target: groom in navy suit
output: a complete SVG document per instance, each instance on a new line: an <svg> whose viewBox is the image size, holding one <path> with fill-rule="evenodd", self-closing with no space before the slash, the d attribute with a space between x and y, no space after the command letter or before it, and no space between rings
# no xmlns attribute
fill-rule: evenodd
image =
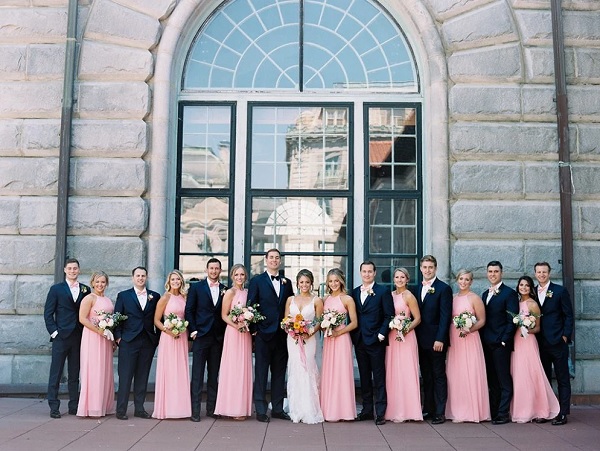
<svg viewBox="0 0 600 451"><path fill-rule="evenodd" d="M68 361L68 386L69 396L68 411L70 415L76 415L78 405L79 393L80 347L83 327L79 322L79 310L83 297L90 293L90 287L78 282L80 268L78 260L71 258L66 260L64 270L66 280L51 287L48 293L44 310L44 319L52 344L52 357L50 369L47 398L51 410L50 414L51 418L62 418L59 410L60 404L58 397L59 386L65 362Z"/></svg>
<svg viewBox="0 0 600 451"><path fill-rule="evenodd" d="M265 255L266 272L253 277L250 282L248 291L247 304L259 304L259 311L267 318L252 327L252 331L255 335L255 377L253 393L257 420L261 422L269 422L270 418L267 413L266 391L269 369L271 373L271 400L272 408L271 417L276 418L290 420L289 416L283 409L283 403L285 391L285 376L288 358L286 334L280 327L280 323L284 316L286 300L293 295L292 281L280 274L279 270L281 263L281 252L277 249L269 249Z"/></svg>
<svg viewBox="0 0 600 451"><path fill-rule="evenodd" d="M491 285L489 289L483 292L481 297L485 304L486 316L485 326L479 331L482 338L488 383L492 424L498 425L510 422L509 411L513 393L513 381L510 371L511 355L514 345L515 326L510 312L519 313L519 300L516 291L502 283L503 266L499 261L490 261L487 266L487 276Z"/></svg>
<svg viewBox="0 0 600 451"><path fill-rule="evenodd" d="M535 276L538 282L538 296L542 314L541 329L537 336L540 347L540 358L547 377L551 383L552 367L553 365L557 381L560 409L559 413L552 423L554 425L563 425L567 423L567 416L570 412L570 399L571 395L570 376L568 367L569 351L568 346L573 331L574 319L573 310L569 294L565 288L549 281L551 268L548 262L541 262L534 265Z"/></svg>
<svg viewBox="0 0 600 451"><path fill-rule="evenodd" d="M134 389L134 416L147 419L151 418L149 413L145 412L144 405L149 375L154 355L159 339L159 335L154 324L154 316L157 304L160 298L160 294L146 289L147 271L145 267L137 267L132 270L133 288L118 293L114 311L125 314L128 318L117 326L114 335L119 348L118 363L119 388L117 394L116 418L120 420L127 420L127 408L132 381Z"/></svg>
<svg viewBox="0 0 600 451"><path fill-rule="evenodd" d="M352 292L352 296L356 305L356 309L358 320L358 327L350 333L355 349L361 385L362 403L362 410L357 417L357 421L374 420L377 425L385 424L385 413L387 406L387 398L385 372L385 354L388 343L389 323L395 312L391 293L388 287L375 283L376 267L372 261L366 261L360 264L361 285L356 287ZM373 413L375 407L375 418Z"/></svg>
<svg viewBox="0 0 600 451"><path fill-rule="evenodd" d="M218 388L218 375L222 353L226 323L222 320L221 311L223 295L227 287L219 282L222 266L220 260L216 258L210 258L207 262L206 271L207 277L201 281L191 284L187 298L185 312L186 319L189 323L188 328L190 337L193 341L192 348L193 356L191 386L191 396L192 412L191 421L200 422L201 395L203 386L205 370L207 370L207 398L206 405L207 415L214 418L214 413Z"/></svg>
<svg viewBox="0 0 600 451"><path fill-rule="evenodd" d="M416 329L417 338L419 349L419 360L421 373L423 381L423 391L424 395L423 410L424 419L432 418L432 424L441 424L445 422L445 413L448 394L447 393L446 358L449 341L449 330L452 319L452 291L449 285L440 280L436 277L437 267L437 261L433 255L424 255L420 261L420 270L423 277L422 286L414 292L421 314L421 323Z"/></svg>

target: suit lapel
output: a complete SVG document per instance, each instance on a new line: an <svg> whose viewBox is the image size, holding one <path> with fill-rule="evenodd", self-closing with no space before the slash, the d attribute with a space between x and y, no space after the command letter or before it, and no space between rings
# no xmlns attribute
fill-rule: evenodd
<svg viewBox="0 0 600 451"><path fill-rule="evenodd" d="M72 302L74 304L76 300L74 299L73 298L70 288L67 282L65 280L63 283L63 287L68 297Z"/></svg>
<svg viewBox="0 0 600 451"><path fill-rule="evenodd" d="M131 296L134 303L139 309L139 310L143 312L143 310L137 296L136 292L134 288L132 288L131 291Z"/></svg>

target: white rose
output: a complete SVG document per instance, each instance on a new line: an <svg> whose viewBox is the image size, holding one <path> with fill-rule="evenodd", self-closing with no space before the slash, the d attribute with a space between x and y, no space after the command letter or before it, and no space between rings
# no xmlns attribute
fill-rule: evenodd
<svg viewBox="0 0 600 451"><path fill-rule="evenodd" d="M331 323L328 319L324 320L321 324L321 325L323 328L327 328L330 327Z"/></svg>
<svg viewBox="0 0 600 451"><path fill-rule="evenodd" d="M518 317L514 317L513 319L513 323L516 324L520 323L519 322L519 318Z"/></svg>
<svg viewBox="0 0 600 451"><path fill-rule="evenodd" d="M180 319L177 323L177 328L182 328L183 324L183 323Z"/></svg>
<svg viewBox="0 0 600 451"><path fill-rule="evenodd" d="M244 319L249 320L251 320L253 317L254 316L252 312L248 311L245 311L243 315Z"/></svg>
<svg viewBox="0 0 600 451"><path fill-rule="evenodd" d="M524 326L529 327L531 325L531 321L527 318L523 320L523 324Z"/></svg>
<svg viewBox="0 0 600 451"><path fill-rule="evenodd" d="M169 319L168 318L164 320L164 323L165 327L169 327L171 323Z"/></svg>
<svg viewBox="0 0 600 451"><path fill-rule="evenodd" d="M98 325L99 328L104 329L107 327L107 323L106 320L101 320Z"/></svg>
<svg viewBox="0 0 600 451"><path fill-rule="evenodd" d="M469 318L468 317L465 321L465 327L466 329L470 329L472 326L473 325L471 319Z"/></svg>
<svg viewBox="0 0 600 451"><path fill-rule="evenodd" d="M114 322L113 319L110 319L106 322L108 323L108 327L112 327L114 326Z"/></svg>

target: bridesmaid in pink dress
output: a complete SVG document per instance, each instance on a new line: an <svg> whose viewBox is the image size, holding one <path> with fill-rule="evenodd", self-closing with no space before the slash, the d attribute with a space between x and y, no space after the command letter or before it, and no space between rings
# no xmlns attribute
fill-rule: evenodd
<svg viewBox="0 0 600 451"><path fill-rule="evenodd" d="M410 278L409 272L404 268L399 268L394 271L394 282L396 289L392 294L394 303L395 315L404 312L406 316L413 319L403 341L396 339L398 331L392 330L389 335L389 346L387 347L385 364L386 372L386 388L388 401L385 418L394 422L402 422L411 420L418 421L423 421L421 406L417 341L415 333L410 333L421 323L421 317L417 301L413 294L406 288Z"/></svg>
<svg viewBox="0 0 600 451"><path fill-rule="evenodd" d="M514 350L511 357L511 374L513 378L514 393L510 409L512 422L525 423L533 420L537 423L543 423L557 416L560 410L559 402L550 385L542 367L537 340L534 335L540 331L541 320L540 315L540 309L536 301L537 295L533 280L528 276L523 276L518 281L517 290L520 296L519 310L527 315L532 314L538 317L535 327L524 336L518 327L514 342Z"/></svg>
<svg viewBox="0 0 600 451"><path fill-rule="evenodd" d="M251 336L246 326L240 323L235 324L228 315L232 308L238 306L245 306L247 301L247 290L243 288L247 278L247 272L244 266L240 264L234 264L230 272L230 277L233 282L233 287L225 292L222 303L222 319L228 324L225 333L219 375L219 388L216 399L215 414L234 418L236 420L245 420L252 412L252 345Z"/></svg>
<svg viewBox="0 0 600 451"><path fill-rule="evenodd" d="M103 295L109 281L108 275L101 271L92 273L91 284L93 291L82 300L79 312L79 321L84 327L81 343L81 354L80 371L81 389L78 407L77 416L88 417L99 417L115 413L113 361L114 341L109 334L105 336L103 332L96 324L99 311L113 313L113 306L111 300Z"/></svg>
<svg viewBox="0 0 600 451"><path fill-rule="evenodd" d="M452 315L457 316L466 311L475 315L477 321L469 328L459 330L452 324L450 331L450 345L448 349L447 362L448 398L446 409L446 417L454 422L474 422L487 421L491 418L485 362L481 341L478 330L485 325L485 307L481 298L471 291L473 276L472 272L463 269L458 272L457 281L459 288L459 293L455 295L453 300Z"/></svg>
<svg viewBox="0 0 600 451"><path fill-rule="evenodd" d="M187 418L191 416L191 408L187 330L179 334L175 334L164 326L163 318L173 312L180 319L184 319L186 296L187 292L183 274L178 270L173 270L168 274L165 286L166 292L157 303L154 319L154 324L161 332L158 350L156 377L154 410L152 417L157 419L178 418Z"/></svg>
<svg viewBox="0 0 600 451"><path fill-rule="evenodd" d="M349 333L357 327L358 323L354 301L350 296L346 294L344 273L336 268L329 271L327 275L327 287L329 295L324 302L324 310L335 310L339 312L346 312L348 317L347 324L338 326L330 337L324 337L322 357L321 390L320 397L321 407L325 421L333 422L343 420L347 421L354 420L356 416L356 408L352 345Z"/></svg>

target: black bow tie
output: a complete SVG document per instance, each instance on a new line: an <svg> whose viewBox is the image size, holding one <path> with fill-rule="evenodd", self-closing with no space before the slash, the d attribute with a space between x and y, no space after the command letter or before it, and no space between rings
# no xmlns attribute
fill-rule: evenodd
<svg viewBox="0 0 600 451"><path fill-rule="evenodd" d="M280 280L280 276L277 275L277 276L272 275L270 276L272 281L277 280L279 281Z"/></svg>

